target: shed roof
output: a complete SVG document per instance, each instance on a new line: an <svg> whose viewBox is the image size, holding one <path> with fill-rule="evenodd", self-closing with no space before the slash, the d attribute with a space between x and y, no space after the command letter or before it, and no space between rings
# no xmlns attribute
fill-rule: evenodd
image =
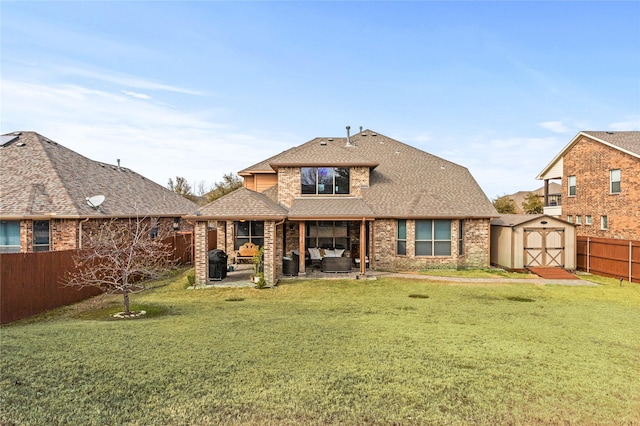
<svg viewBox="0 0 640 426"><path fill-rule="evenodd" d="M493 219L491 223L492 226L499 226L508 227L517 226L536 221L543 219L547 219L556 222L561 222L568 225L575 226L574 224L570 223L558 218L544 214L501 214L500 217Z"/></svg>
<svg viewBox="0 0 640 426"><path fill-rule="evenodd" d="M3 136L0 148L1 165L0 170L0 216L4 218L54 217L67 218L155 216L178 216L195 211L197 207L194 203L127 168L91 160L35 132L15 132ZM97 209L88 205L86 198L104 194L105 200Z"/></svg>

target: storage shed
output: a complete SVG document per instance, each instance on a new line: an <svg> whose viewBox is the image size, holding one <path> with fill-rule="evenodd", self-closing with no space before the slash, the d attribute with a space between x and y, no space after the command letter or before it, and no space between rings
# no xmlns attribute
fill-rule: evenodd
<svg viewBox="0 0 640 426"><path fill-rule="evenodd" d="M575 225L554 217L542 214L535 215L527 214L518 215L510 214L504 214L491 221L491 237L490 258L491 264L510 270L523 270L530 267L557 267L569 270L576 270L576 240Z"/></svg>

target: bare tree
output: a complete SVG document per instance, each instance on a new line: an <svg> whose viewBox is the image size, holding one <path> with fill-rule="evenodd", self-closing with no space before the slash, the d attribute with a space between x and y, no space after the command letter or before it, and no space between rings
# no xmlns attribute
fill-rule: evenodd
<svg viewBox="0 0 640 426"><path fill-rule="evenodd" d="M86 235L82 248L74 259L76 269L65 277L64 284L69 286L84 287L97 287L110 294L122 293L124 300L124 316L130 315L129 294L145 290L145 281L159 277L168 272L172 264L170 245L162 242L162 231L158 231L157 220L137 218L135 219L115 219L102 223L97 230Z"/></svg>
<svg viewBox="0 0 640 426"><path fill-rule="evenodd" d="M188 182L184 177L176 176L175 182L173 179L169 178L167 187L170 190L194 202L198 197L193 194L191 185Z"/></svg>

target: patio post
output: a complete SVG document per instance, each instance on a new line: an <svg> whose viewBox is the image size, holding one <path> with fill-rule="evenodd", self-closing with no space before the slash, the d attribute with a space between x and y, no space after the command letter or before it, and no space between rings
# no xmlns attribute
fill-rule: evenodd
<svg viewBox="0 0 640 426"><path fill-rule="evenodd" d="M363 218L360 227L360 245L359 249L360 267L360 274L365 274L366 264L366 223L365 218Z"/></svg>

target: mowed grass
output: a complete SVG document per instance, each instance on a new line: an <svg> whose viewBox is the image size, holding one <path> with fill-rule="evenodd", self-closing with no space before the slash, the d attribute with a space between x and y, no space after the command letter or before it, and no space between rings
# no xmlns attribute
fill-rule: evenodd
<svg viewBox="0 0 640 426"><path fill-rule="evenodd" d="M640 424L640 285L611 280L598 287L538 286L520 280L512 284L447 284L410 279L289 281L275 289L219 289L185 290L185 274L167 286L134 296L133 304L153 307L157 315L146 319L106 321L106 307L116 312L120 298L103 297L32 320L1 328L0 425L186 425L243 424L258 425L327 424L422 424L625 425Z"/></svg>

